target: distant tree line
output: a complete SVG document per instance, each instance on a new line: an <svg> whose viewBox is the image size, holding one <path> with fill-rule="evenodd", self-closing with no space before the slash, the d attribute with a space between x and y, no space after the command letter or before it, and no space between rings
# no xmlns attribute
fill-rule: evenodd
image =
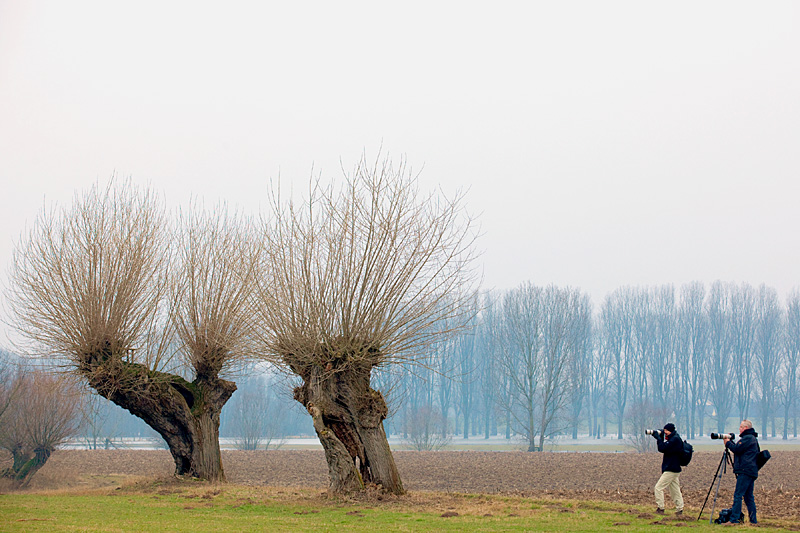
<svg viewBox="0 0 800 533"><path fill-rule="evenodd" d="M535 286L527 282L512 290L482 294L471 332L431 347L424 369L410 368L386 381L397 403L389 425L392 432L407 436L419 411L435 414L440 434L456 434L466 438L523 436L529 450L541 449L544 439L558 434L566 437L634 434L672 419L684 435L692 437L726 429L728 417L753 418L764 436L797 436L800 335L800 293L794 291L782 302L774 288L717 281L708 286L698 282L681 286L623 287L606 296L599 308L594 310L588 296L575 289Z"/></svg>

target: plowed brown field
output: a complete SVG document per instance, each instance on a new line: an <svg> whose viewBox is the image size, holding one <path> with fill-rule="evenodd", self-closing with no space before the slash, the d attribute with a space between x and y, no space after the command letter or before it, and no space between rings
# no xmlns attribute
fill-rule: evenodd
<svg viewBox="0 0 800 533"><path fill-rule="evenodd" d="M452 451L430 452L395 451L395 456L406 490L469 493L510 493L535 497L542 496L570 499L601 500L654 506L653 487L660 474L661 456L657 453L551 453ZM97 487L119 483L122 476L149 477L169 476L174 465L167 451L98 451L57 451L33 480L28 490ZM238 484L318 488L324 490L327 485L327 469L322 451L222 451L227 481ZM800 519L800 451L775 451L756 482L756 498L760 517ZM722 457L722 453L696 452L692 462L680 477L688 512L698 512L707 495ZM717 508L729 506L735 482L730 466L722 478ZM709 498L706 515L711 505Z"/></svg>

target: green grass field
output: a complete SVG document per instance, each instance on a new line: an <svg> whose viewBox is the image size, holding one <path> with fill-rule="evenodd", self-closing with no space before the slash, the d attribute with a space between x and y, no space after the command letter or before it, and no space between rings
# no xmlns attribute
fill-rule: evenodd
<svg viewBox="0 0 800 533"><path fill-rule="evenodd" d="M679 520L669 512L664 519L652 513L652 508L638 508L620 504L583 501L541 500L510 496L431 493L414 493L400 497L373 494L356 498L330 499L323 494L309 490L260 488L232 485L212 485L188 481L159 481L85 492L6 493L0 495L0 531L87 531L91 532L148 531L460 531L650 531L667 526L689 527L696 531L713 531L720 527L696 521L696 515ZM760 530L774 529L761 525Z"/></svg>

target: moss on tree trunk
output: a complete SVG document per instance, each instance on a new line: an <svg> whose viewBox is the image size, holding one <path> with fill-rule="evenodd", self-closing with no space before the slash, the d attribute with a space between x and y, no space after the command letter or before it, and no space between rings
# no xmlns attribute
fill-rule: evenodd
<svg viewBox="0 0 800 533"><path fill-rule="evenodd" d="M51 448L36 448L35 450L25 449L19 447L12 450L13 465L0 473L3 477L11 479L16 487L22 487L26 486L37 471L42 468L49 458L52 452Z"/></svg>
<svg viewBox="0 0 800 533"><path fill-rule="evenodd" d="M99 358L86 358L87 364L80 368L91 385L99 394L140 418L163 437L168 446L176 465L175 474L181 476L190 476L212 481L225 481L219 445L220 411L236 389L235 383L212 376L202 376L190 382L178 376L149 370L145 366L124 361L117 357Z"/></svg>

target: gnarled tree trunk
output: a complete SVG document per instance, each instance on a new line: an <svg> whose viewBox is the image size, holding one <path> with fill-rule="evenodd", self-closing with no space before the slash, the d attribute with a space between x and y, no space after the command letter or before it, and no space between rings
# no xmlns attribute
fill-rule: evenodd
<svg viewBox="0 0 800 533"><path fill-rule="evenodd" d="M338 494L362 490L369 484L377 485L387 492L401 495L405 492L391 452L383 426L388 410L382 394L369 386L371 366L348 366L337 370L329 363L324 367L314 364L294 368L303 379L303 384L294 390L294 398L304 405L313 418L315 430L324 448L330 476L330 490Z"/></svg>
<svg viewBox="0 0 800 533"><path fill-rule="evenodd" d="M19 446L12 449L13 466L0 472L0 476L11 479L16 487L25 487L30 481L33 476L47 461L52 453L52 449L48 447L38 447L34 450L28 449Z"/></svg>
<svg viewBox="0 0 800 533"><path fill-rule="evenodd" d="M219 444L220 411L236 389L235 383L212 376L200 376L190 383L179 376L149 370L143 365L127 362L115 356L105 357L86 357L80 371L88 378L91 386L101 395L140 418L163 437L168 446L176 465L175 475L196 477L212 481L225 481Z"/></svg>

